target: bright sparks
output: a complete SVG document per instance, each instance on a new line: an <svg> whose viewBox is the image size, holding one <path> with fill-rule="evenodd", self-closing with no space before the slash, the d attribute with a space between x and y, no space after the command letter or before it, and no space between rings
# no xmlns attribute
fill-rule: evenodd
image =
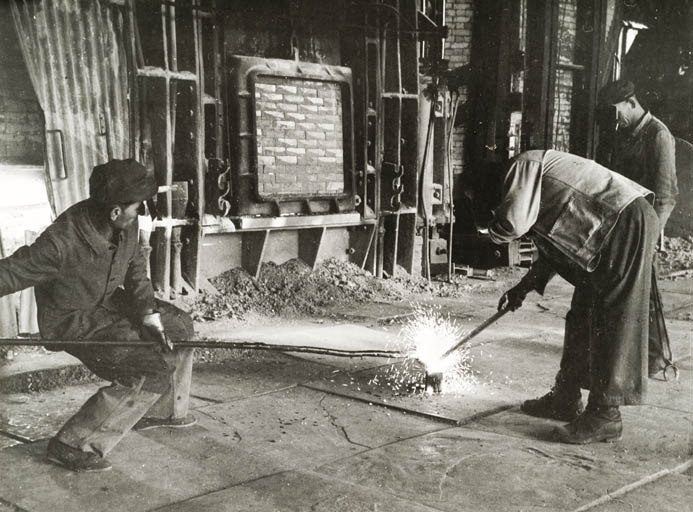
<svg viewBox="0 0 693 512"><path fill-rule="evenodd" d="M397 394L408 394L416 390L432 391L425 388L425 374L442 374L442 391L446 393L461 393L470 389L477 381L471 370L472 357L467 348L463 346L446 357L442 357L445 352L456 344L464 333L462 328L452 319L440 312L440 307L415 304L414 315L409 319L400 332L400 341L408 355L404 361L391 366L380 380L376 375L371 383L385 383Z"/></svg>

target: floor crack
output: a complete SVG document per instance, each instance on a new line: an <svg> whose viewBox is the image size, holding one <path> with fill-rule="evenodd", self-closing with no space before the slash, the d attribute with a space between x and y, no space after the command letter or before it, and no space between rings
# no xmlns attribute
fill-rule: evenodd
<svg viewBox="0 0 693 512"><path fill-rule="evenodd" d="M453 463L445 469L440 478L438 487L439 489L439 501L442 501L443 497L443 486L449 475L460 463L471 458L480 456L481 454L476 453L474 454L470 454L460 458Z"/></svg>
<svg viewBox="0 0 693 512"><path fill-rule="evenodd" d="M371 447L367 445L356 442L351 439L345 427L338 423L337 418L329 412L327 408L323 402L328 395L325 393L319 401L320 406L324 412L328 419L331 425L336 429L341 431L345 439L351 444L365 448L371 449Z"/></svg>

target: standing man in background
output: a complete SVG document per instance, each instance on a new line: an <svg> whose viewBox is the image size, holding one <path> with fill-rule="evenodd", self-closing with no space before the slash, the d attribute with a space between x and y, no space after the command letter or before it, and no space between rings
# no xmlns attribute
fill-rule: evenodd
<svg viewBox="0 0 693 512"><path fill-rule="evenodd" d="M668 219L675 205L678 192L675 161L675 141L667 126L643 107L636 97L634 84L628 80L619 79L606 85L602 90L599 97L602 108L615 109L616 129L613 146L609 154L600 163L634 181L655 193L654 208L659 220L660 233L664 231ZM648 373L651 378L664 369L671 356L663 313L655 304L661 304L661 298L656 282L656 256L655 256L650 300L649 359Z"/></svg>

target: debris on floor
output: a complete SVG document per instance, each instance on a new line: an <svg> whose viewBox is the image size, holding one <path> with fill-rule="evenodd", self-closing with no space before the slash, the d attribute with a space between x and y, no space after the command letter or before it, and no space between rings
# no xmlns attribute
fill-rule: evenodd
<svg viewBox="0 0 693 512"><path fill-rule="evenodd" d="M474 290L489 287L489 283L483 285L478 281L472 282L463 276L453 276L451 282L446 282L446 276L439 276L429 281L420 276L412 276L398 266L394 276L378 279L370 273L351 263L334 259L325 260L313 270L299 259L291 259L279 265L271 262L264 263L257 280L241 268L233 268L209 280L219 294L203 292L192 306L193 318L197 321L210 321L222 318L242 318L250 312L266 316L280 316L290 314L320 314L326 307L378 301L397 301L425 295L437 297L459 297ZM518 269L521 276L525 269Z"/></svg>
<svg viewBox="0 0 693 512"><path fill-rule="evenodd" d="M664 237L663 246L663 250L658 252L658 273L660 278L675 278L681 275L685 275L687 270L693 271L693 236L684 237Z"/></svg>

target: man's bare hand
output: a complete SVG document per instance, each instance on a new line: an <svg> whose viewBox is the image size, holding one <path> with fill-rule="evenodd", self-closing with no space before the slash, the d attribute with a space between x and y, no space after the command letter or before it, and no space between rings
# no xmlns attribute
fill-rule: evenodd
<svg viewBox="0 0 693 512"><path fill-rule="evenodd" d="M164 352L169 352L173 350L173 345L168 337L166 336L161 318L160 313L157 312L151 313L144 316L142 323L147 336L153 341L159 342Z"/></svg>

